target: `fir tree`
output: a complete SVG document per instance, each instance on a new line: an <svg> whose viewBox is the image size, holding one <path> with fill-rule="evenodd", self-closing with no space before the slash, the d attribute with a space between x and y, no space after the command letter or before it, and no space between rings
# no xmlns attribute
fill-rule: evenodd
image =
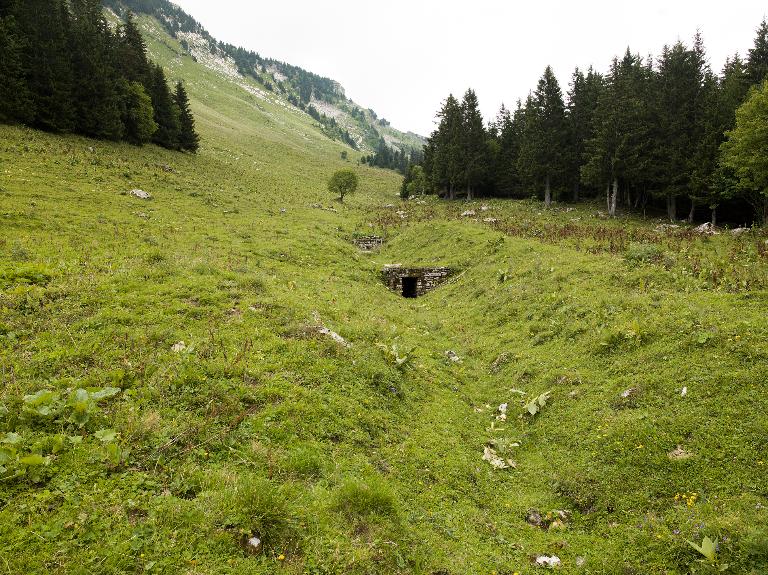
<svg viewBox="0 0 768 575"><path fill-rule="evenodd" d="M466 186L468 199L472 199L477 187L487 178L488 166L488 155L487 136L477 98L473 90L469 89L465 94L461 106L462 125L461 140L461 161L463 168L462 178Z"/></svg>
<svg viewBox="0 0 768 575"><path fill-rule="evenodd" d="M32 122L34 116L34 107L24 75L23 64L23 45L14 16L10 15L0 18L0 61L0 121L16 121L24 123Z"/></svg>
<svg viewBox="0 0 768 575"><path fill-rule="evenodd" d="M558 179L563 173L565 150L564 142L566 134L565 111L562 92L551 67L547 66L543 75L538 84L535 92L526 105L526 124L522 140L520 162L529 163L528 174L534 181L544 183L544 199L547 207L551 205L552 196L551 189L553 181Z"/></svg>
<svg viewBox="0 0 768 575"><path fill-rule="evenodd" d="M760 85L768 76L768 20L763 19L758 29L753 48L749 50L747 62L747 74L750 81L754 85Z"/></svg>
<svg viewBox="0 0 768 575"><path fill-rule="evenodd" d="M25 40L21 64L26 84L33 104L30 108L32 115L31 124L41 129L55 131L68 131L74 127L74 115L72 89L73 83L68 41L69 13L64 1L60 0L52 6L50 0L23 0L11 7L17 23L19 36Z"/></svg>
<svg viewBox="0 0 768 575"><path fill-rule="evenodd" d="M179 118L180 112L174 102L162 67L154 64L152 74L152 82L150 94L154 111L154 120L158 126L152 141L161 146L171 149L178 148L179 144L180 129Z"/></svg>
<svg viewBox="0 0 768 575"><path fill-rule="evenodd" d="M174 102L179 111L179 124L180 128L179 135L179 146L181 150L196 152L199 148L199 143L200 139L195 129L195 124L194 117L191 111L187 93L182 82L180 80L176 85L174 96Z"/></svg>
<svg viewBox="0 0 768 575"><path fill-rule="evenodd" d="M77 80L74 85L75 106L77 130L85 135L101 138L117 140L122 137L123 128L121 114L120 97L117 87L117 75L114 65L114 55L115 39L110 31L102 12L103 8L100 0L71 0L73 20L70 44L71 48L74 76Z"/></svg>
<svg viewBox="0 0 768 575"><path fill-rule="evenodd" d="M148 93L151 88L152 82L152 68L147 56L145 44L132 13L128 12L124 18L124 22L119 31L117 42L118 67L123 77L129 82L140 82Z"/></svg>
<svg viewBox="0 0 768 575"><path fill-rule="evenodd" d="M578 202L580 195L580 173L586 151L586 143L594 137L594 118L602 87L602 77L590 67L586 75L577 68L572 77L571 89L568 94L567 115L567 126L568 146L565 156L565 182L572 188L573 200Z"/></svg>

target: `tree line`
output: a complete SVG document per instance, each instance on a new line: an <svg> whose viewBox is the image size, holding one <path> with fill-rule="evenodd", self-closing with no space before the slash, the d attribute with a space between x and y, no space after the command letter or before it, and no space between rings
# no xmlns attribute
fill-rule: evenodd
<svg viewBox="0 0 768 575"><path fill-rule="evenodd" d="M113 31L105 19L101 0L0 0L0 122L17 122L48 131L76 133L95 138L129 142L138 145L151 142L170 149L195 151L200 147L185 87L180 81L171 91L162 67L150 61L140 32L131 14L127 14L123 23Z"/></svg>
<svg viewBox="0 0 768 575"><path fill-rule="evenodd" d="M737 129L748 124L746 116L737 127L737 112L748 100L761 98L768 86L761 86L768 76L768 24L763 20L746 61L737 54L729 58L720 74L711 71L700 33L689 46L680 41L663 49L660 56L643 58L627 49L622 58L614 58L607 73L575 69L566 95L549 65L533 91L511 111L503 105L495 118L485 125L474 90L468 90L461 101L449 94L438 114L438 127L427 140L421 170L409 175L403 188L425 193L437 193L451 199L461 196L529 197L534 192L549 206L553 200L577 200L605 196L608 213L613 217L620 203L626 209L645 210L648 205L666 209L669 219L676 220L682 206L692 222L698 209L707 209L714 224L719 206L750 205L757 220L768 219L768 189L740 163L733 140ZM762 109L753 102L752 111Z"/></svg>
<svg viewBox="0 0 768 575"><path fill-rule="evenodd" d="M380 137L376 148L373 154L366 155L361 158L361 163L367 164L373 167L377 167L394 170L404 175L408 173L409 167L414 164L419 164L422 160L422 154L419 150L411 149L403 149L393 148L387 144L384 138Z"/></svg>

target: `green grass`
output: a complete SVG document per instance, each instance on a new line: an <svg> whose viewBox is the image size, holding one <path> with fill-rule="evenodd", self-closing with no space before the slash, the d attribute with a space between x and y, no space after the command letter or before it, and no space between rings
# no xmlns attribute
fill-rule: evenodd
<svg viewBox="0 0 768 575"><path fill-rule="evenodd" d="M257 100L187 58L175 59L173 41L156 32L149 46L156 58L187 79L205 145L197 157L0 126L0 436L6 454L45 456L44 465L2 464L27 474L0 482L0 573L538 573L532 559L541 554L560 556L563 573L713 573L686 540L719 539L718 561L734 573L764 573L768 568L765 525L768 519L768 398L768 270L764 231L702 238L686 231L656 232L657 220L604 220L594 206L546 211L535 202L454 203L397 201L398 176L360 166L361 189L342 204L329 197L324 183L334 170L350 165L305 117ZM378 274L383 263L454 266L460 272L443 287L418 300L405 300L385 289ZM78 388L122 390L89 407L89 420L81 428L64 405L59 415L34 413L23 396L50 389L66 401ZM389 241L380 253L362 255L349 241L356 233L382 232ZM542 529L526 522L528 510L569 512L563 528ZM489 444L518 467L495 471L481 457ZM534 418L523 412L526 401L551 389L551 400ZM264 540L264 554L250 557L240 543L254 533ZM404 369L379 345L415 351ZM348 349L316 331L320 322L353 344ZM486 223L459 215L469 207L497 222ZM151 202L124 194L135 187L153 193ZM496 420L500 403L509 403L507 422ZM679 444L689 457L669 458Z"/></svg>

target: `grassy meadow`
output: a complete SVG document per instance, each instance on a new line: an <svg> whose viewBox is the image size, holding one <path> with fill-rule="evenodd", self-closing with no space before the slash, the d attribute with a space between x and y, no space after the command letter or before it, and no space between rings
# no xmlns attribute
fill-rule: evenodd
<svg viewBox="0 0 768 575"><path fill-rule="evenodd" d="M0 126L0 542L0 573L369 574L529 574L549 571L536 559L557 556L561 573L609 574L768 573L768 232L704 236L651 219L605 219L599 206L558 206L547 212L538 201L442 202L434 198L399 201L400 176L340 159L341 145L325 138L307 116L260 98L190 58L150 20L143 20L152 57L186 82L203 140L198 156ZM449 282L421 299L405 300L382 285L379 270L389 263L452 266L458 271ZM353 166L362 181L359 191L340 204L324 189L331 172ZM355 235L370 232L388 238L382 251L365 255L350 242ZM707 537L718 543L710 560L691 546ZM506 468L498 469L482 458L489 449ZM262 552L250 554L247 540L257 535ZM348 347L320 332L322 326L341 335ZM132 188L150 192L151 201L130 196ZM525 407L541 396L538 414Z"/></svg>

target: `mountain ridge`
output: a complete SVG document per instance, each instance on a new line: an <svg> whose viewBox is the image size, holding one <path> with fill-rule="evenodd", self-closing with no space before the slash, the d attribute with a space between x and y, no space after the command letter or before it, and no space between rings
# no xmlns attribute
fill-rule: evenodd
<svg viewBox="0 0 768 575"><path fill-rule="evenodd" d="M235 80L239 77L247 77L259 83L265 95L270 93L280 100L309 115L319 124L324 134L333 140L343 142L353 149L365 152L374 152L383 140L389 147L409 155L411 151L419 152L426 141L424 137L411 131L405 132L395 129L385 120L379 118L375 111L358 104L347 97L343 86L337 81L279 60L263 57L259 53L226 43L213 37L200 22L169 0L104 0L103 5L120 18L128 11L155 18L168 34L179 42L183 49L196 60Z"/></svg>

